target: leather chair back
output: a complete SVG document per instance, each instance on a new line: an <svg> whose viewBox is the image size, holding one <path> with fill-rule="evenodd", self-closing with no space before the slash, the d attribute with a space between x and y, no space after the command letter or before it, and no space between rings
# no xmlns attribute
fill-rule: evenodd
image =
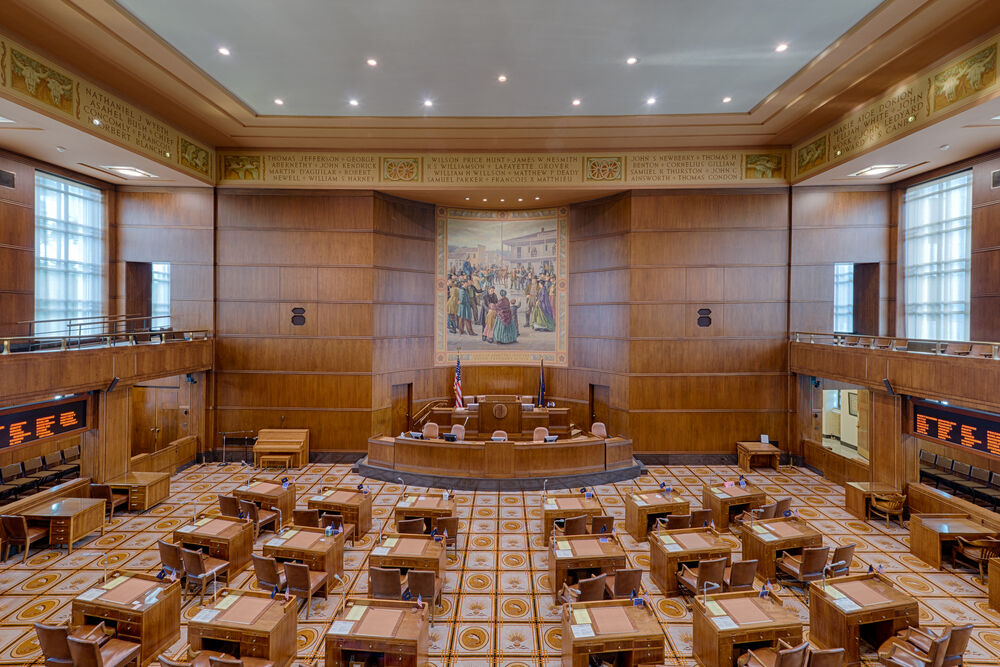
<svg viewBox="0 0 1000 667"><path fill-rule="evenodd" d="M591 433L595 436L601 438L607 438L608 436L605 424L602 422L593 422L591 429Z"/></svg>
<svg viewBox="0 0 1000 667"><path fill-rule="evenodd" d="M393 599L398 600L402 598L402 587L400 577L400 570L393 568L383 568L371 566L369 569L371 582L371 587L369 594L375 599Z"/></svg>
<svg viewBox="0 0 1000 667"><path fill-rule="evenodd" d="M397 532L407 534L424 534L426 527L425 519L420 517L416 518L402 520L398 522Z"/></svg>
<svg viewBox="0 0 1000 667"><path fill-rule="evenodd" d="M276 587L280 587L280 577L278 572L276 559L251 554L255 575L261 587L272 590Z"/></svg>
<svg viewBox="0 0 1000 667"><path fill-rule="evenodd" d="M66 667L72 667L73 663L68 641L68 628L64 626L54 626L35 622L34 626L42 652L45 658L46 665L62 665Z"/></svg>
<svg viewBox="0 0 1000 667"><path fill-rule="evenodd" d="M564 522L563 535L582 535L587 533L588 515L581 515L574 517L566 518Z"/></svg>
<svg viewBox="0 0 1000 667"><path fill-rule="evenodd" d="M642 568L628 568L626 569L619 569L615 571L614 589L613 593L615 598L622 598L629 597L633 591L639 596L642 584L641 578L643 572Z"/></svg>
<svg viewBox="0 0 1000 667"><path fill-rule="evenodd" d="M239 501L235 496L227 495L219 495L218 498L220 511L223 516L238 518L240 515L240 508Z"/></svg>
<svg viewBox="0 0 1000 667"><path fill-rule="evenodd" d="M545 427L536 427L533 432L532 441L535 442L544 442L545 437L549 436L549 430Z"/></svg>
<svg viewBox="0 0 1000 667"><path fill-rule="evenodd" d="M758 559L735 561L731 567L729 581L729 590L733 591L750 590L753 586L758 564Z"/></svg>
<svg viewBox="0 0 1000 667"><path fill-rule="evenodd" d="M295 526L308 527L320 527L319 509L293 509L293 523Z"/></svg>
<svg viewBox="0 0 1000 667"><path fill-rule="evenodd" d="M428 422L424 424L422 432L424 438L431 438L435 439L439 437L439 425L435 422Z"/></svg>

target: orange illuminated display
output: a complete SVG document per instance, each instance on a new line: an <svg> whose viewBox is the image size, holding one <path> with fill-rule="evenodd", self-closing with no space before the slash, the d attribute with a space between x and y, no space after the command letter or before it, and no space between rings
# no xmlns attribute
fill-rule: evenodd
<svg viewBox="0 0 1000 667"><path fill-rule="evenodd" d="M10 446L15 446L20 444L32 434L30 431L25 431L24 426L28 423L25 421L11 423L9 435L10 442Z"/></svg>
<svg viewBox="0 0 1000 667"><path fill-rule="evenodd" d="M0 410L0 450L37 441L83 431L87 429L89 399L84 397L65 399L42 404L38 404Z"/></svg>
<svg viewBox="0 0 1000 667"><path fill-rule="evenodd" d="M76 415L72 412L62 412L59 416L59 420L60 426L66 427L73 426L77 425L79 423Z"/></svg>
<svg viewBox="0 0 1000 667"><path fill-rule="evenodd" d="M971 425L963 424L961 427L961 445L974 448L978 445L982 444L982 441L974 437L977 430L977 427Z"/></svg>
<svg viewBox="0 0 1000 667"><path fill-rule="evenodd" d="M50 437L55 435L51 429L52 426L55 422L55 417L50 415L36 419L35 424L35 431L38 438Z"/></svg>
<svg viewBox="0 0 1000 667"><path fill-rule="evenodd" d="M950 445L1000 456L1000 415L947 407L920 401L912 401L913 419L910 432L916 435L941 441Z"/></svg>

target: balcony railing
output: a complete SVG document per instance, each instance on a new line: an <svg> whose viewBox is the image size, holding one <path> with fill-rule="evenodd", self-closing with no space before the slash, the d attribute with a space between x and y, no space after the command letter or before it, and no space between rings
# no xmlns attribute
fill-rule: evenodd
<svg viewBox="0 0 1000 667"><path fill-rule="evenodd" d="M790 342L823 344L836 346L868 349L970 357L1000 360L1000 342L911 339L898 337L868 336L852 334L821 332L793 332L790 336Z"/></svg>
<svg viewBox="0 0 1000 667"><path fill-rule="evenodd" d="M210 339L210 332L206 330L191 330L181 331L168 329L148 330L143 331L57 336L25 336L0 338L0 356L20 353L90 349L98 347L112 347L122 345L143 345L202 340Z"/></svg>

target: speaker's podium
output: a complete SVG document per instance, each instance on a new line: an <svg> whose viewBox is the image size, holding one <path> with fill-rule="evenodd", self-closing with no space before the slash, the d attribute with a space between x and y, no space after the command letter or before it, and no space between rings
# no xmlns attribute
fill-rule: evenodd
<svg viewBox="0 0 1000 667"><path fill-rule="evenodd" d="M442 432L448 432L454 423L465 426L465 440L487 439L497 430L506 432L511 440L531 440L535 427L546 427L551 435L569 437L569 408L548 408L534 405L535 397L515 395L479 395L465 397L466 408L442 407L433 408L428 420L437 423Z"/></svg>

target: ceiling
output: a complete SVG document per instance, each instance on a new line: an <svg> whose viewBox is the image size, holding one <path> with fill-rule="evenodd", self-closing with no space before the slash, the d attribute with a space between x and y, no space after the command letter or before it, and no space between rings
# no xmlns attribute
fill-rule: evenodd
<svg viewBox="0 0 1000 667"><path fill-rule="evenodd" d="M573 0L367 0L281 0L241 0L237 8L228 0L117 0L120 5L259 115L400 117L438 115L454 117L746 113L880 4L880 0ZM783 53L775 50L781 42L789 46ZM220 55L218 47L229 48L230 55ZM625 64L628 57L639 58L634 65Z"/></svg>

